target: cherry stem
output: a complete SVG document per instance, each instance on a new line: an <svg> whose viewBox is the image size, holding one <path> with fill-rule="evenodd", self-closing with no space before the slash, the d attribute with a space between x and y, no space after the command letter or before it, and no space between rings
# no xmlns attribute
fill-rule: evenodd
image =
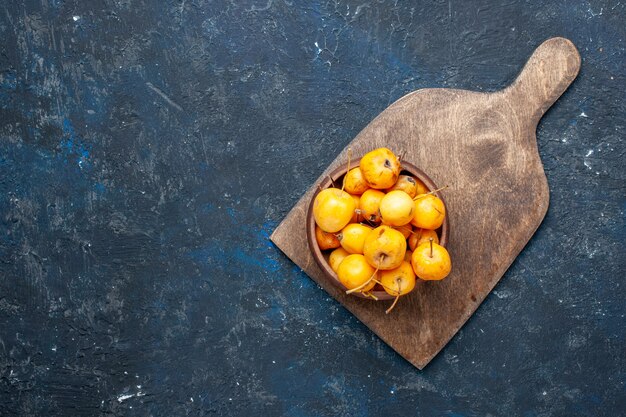
<svg viewBox="0 0 626 417"><path fill-rule="evenodd" d="M430 246L430 256L432 259L433 255L433 238L431 238L433 237L429 238Z"/></svg>
<svg viewBox="0 0 626 417"><path fill-rule="evenodd" d="M367 223L368 226L376 226L376 223L371 221L364 217L363 216L363 220ZM360 209L358 214L361 215L361 212ZM362 221L361 224L363 224Z"/></svg>
<svg viewBox="0 0 626 417"><path fill-rule="evenodd" d="M328 177L330 180L333 188L336 188L336 186L334 182L334 181L330 175L328 175Z"/></svg>
<svg viewBox="0 0 626 417"><path fill-rule="evenodd" d="M420 195L419 195L412 199L415 200L416 200L428 195L432 195L449 187L448 185L442 187Z"/></svg>
<svg viewBox="0 0 626 417"><path fill-rule="evenodd" d="M400 295L397 295L394 300L394 301L390 307L384 312L387 314L389 314L393 309L396 305L400 297Z"/></svg>
<svg viewBox="0 0 626 417"><path fill-rule="evenodd" d="M376 279L373 279L373 281L380 285L384 288L390 291L396 291L394 290L389 287L385 285L380 281Z"/></svg>
<svg viewBox="0 0 626 417"><path fill-rule="evenodd" d="M422 237L421 236L423 232L423 229L417 229L420 231L414 231L416 230L406 228L405 226L401 226L402 229L405 230L409 230L410 233L418 235L418 237Z"/></svg>
<svg viewBox="0 0 626 417"><path fill-rule="evenodd" d="M377 301L379 300L376 296L371 293L371 291L366 291L368 292L361 292L364 296L369 297L370 297L375 300Z"/></svg>
<svg viewBox="0 0 626 417"><path fill-rule="evenodd" d="M389 314L393 309L396 305L400 297L401 287L401 280L398 278L396 278L396 282L398 286L397 295L394 301L390 307L386 310L386 314Z"/></svg>
<svg viewBox="0 0 626 417"><path fill-rule="evenodd" d="M350 171L351 157L351 148L348 148L348 162L346 174ZM344 175L342 182L342 186L341 190L343 191L345 186L346 176Z"/></svg>
<svg viewBox="0 0 626 417"><path fill-rule="evenodd" d="M359 291L367 286L371 281L375 279L374 277L375 277L379 269L378 266L370 278L366 281L360 285L352 289L346 291L346 294L351 294L351 293Z"/></svg>

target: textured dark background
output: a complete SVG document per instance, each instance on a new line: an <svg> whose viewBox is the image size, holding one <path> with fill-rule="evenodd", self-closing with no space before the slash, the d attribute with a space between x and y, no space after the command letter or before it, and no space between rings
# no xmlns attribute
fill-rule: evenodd
<svg viewBox="0 0 626 417"><path fill-rule="evenodd" d="M355 1L45 0L3 3L0 14L0 415L67 416L116 415L136 416L225 415L279 416L618 416L626 410L625 242L626 2L608 1ZM490 91L510 84L533 49L549 36L569 37L579 48L583 61L579 78L546 115L538 128L538 142L551 190L551 206L543 225L485 303L434 361L422 373L403 360L307 278L268 241L268 235L334 156L376 115L403 94L422 87L451 87Z"/></svg>

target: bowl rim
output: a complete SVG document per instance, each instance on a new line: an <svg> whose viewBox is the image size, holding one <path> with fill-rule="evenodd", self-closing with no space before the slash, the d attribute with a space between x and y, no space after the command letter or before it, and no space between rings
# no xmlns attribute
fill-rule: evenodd
<svg viewBox="0 0 626 417"><path fill-rule="evenodd" d="M331 171L321 182L311 197L306 214L306 229L308 245L314 259L323 272L337 288L345 292L347 289L339 280L336 274L332 269L326 260L316 241L315 234L315 222L313 214L313 205L316 197L319 192L329 187L340 178L347 173L348 163L343 163ZM429 191L437 190L437 185L425 172L409 162L401 161L401 170L400 174L405 171L411 175L422 181ZM438 190L433 194L441 199L446 209L446 215L443 223L441 227L440 238L440 245L446 248L449 238L449 219L447 207L445 200ZM387 300L396 298L384 291L372 291L371 293L380 300ZM356 297L373 300L365 296L360 293L353 293ZM350 169L357 167L358 166L354 166Z"/></svg>

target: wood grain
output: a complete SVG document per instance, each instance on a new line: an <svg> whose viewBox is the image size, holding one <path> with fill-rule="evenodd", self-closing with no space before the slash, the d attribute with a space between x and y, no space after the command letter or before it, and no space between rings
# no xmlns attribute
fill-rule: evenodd
<svg viewBox="0 0 626 417"><path fill-rule="evenodd" d="M314 262L308 249L305 227L307 205L317 185L332 170L347 159L347 147L303 196L271 236L272 241L313 279L408 361L421 369L438 353L467 320L493 288L532 236L545 216L549 202L548 184L538 152L535 133L539 119L576 78L580 67L580 57L574 45L565 38L551 38L537 48L515 81L504 90L488 93L449 89L424 89L408 94L391 105L362 130L349 145L357 156L379 146L387 146L426 172L436 183L450 185L443 194L447 202L451 233L448 248L452 256L453 270L449 277L440 282L421 282L412 293L403 298L392 314L386 316L387 303L364 300L345 295L334 286Z"/></svg>

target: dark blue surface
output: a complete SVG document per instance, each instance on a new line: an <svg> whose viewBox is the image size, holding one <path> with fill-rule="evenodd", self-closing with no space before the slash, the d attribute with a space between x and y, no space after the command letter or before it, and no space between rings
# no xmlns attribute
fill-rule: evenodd
<svg viewBox="0 0 626 417"><path fill-rule="evenodd" d="M164 416L195 415L378 416L618 416L626 409L625 247L626 5L616 1L546 3L542 1L322 2L274 0L246 1L77 1L47 0L6 4L0 12L0 283L0 415L87 415ZM485 91L499 89L511 82L533 49L549 36L567 36L578 46L583 60L580 76L541 121L537 140L551 190L551 206L543 225L483 305L434 361L422 373L408 364L322 291L268 241L269 234L330 161L373 117L406 92L425 87L451 87Z"/></svg>

